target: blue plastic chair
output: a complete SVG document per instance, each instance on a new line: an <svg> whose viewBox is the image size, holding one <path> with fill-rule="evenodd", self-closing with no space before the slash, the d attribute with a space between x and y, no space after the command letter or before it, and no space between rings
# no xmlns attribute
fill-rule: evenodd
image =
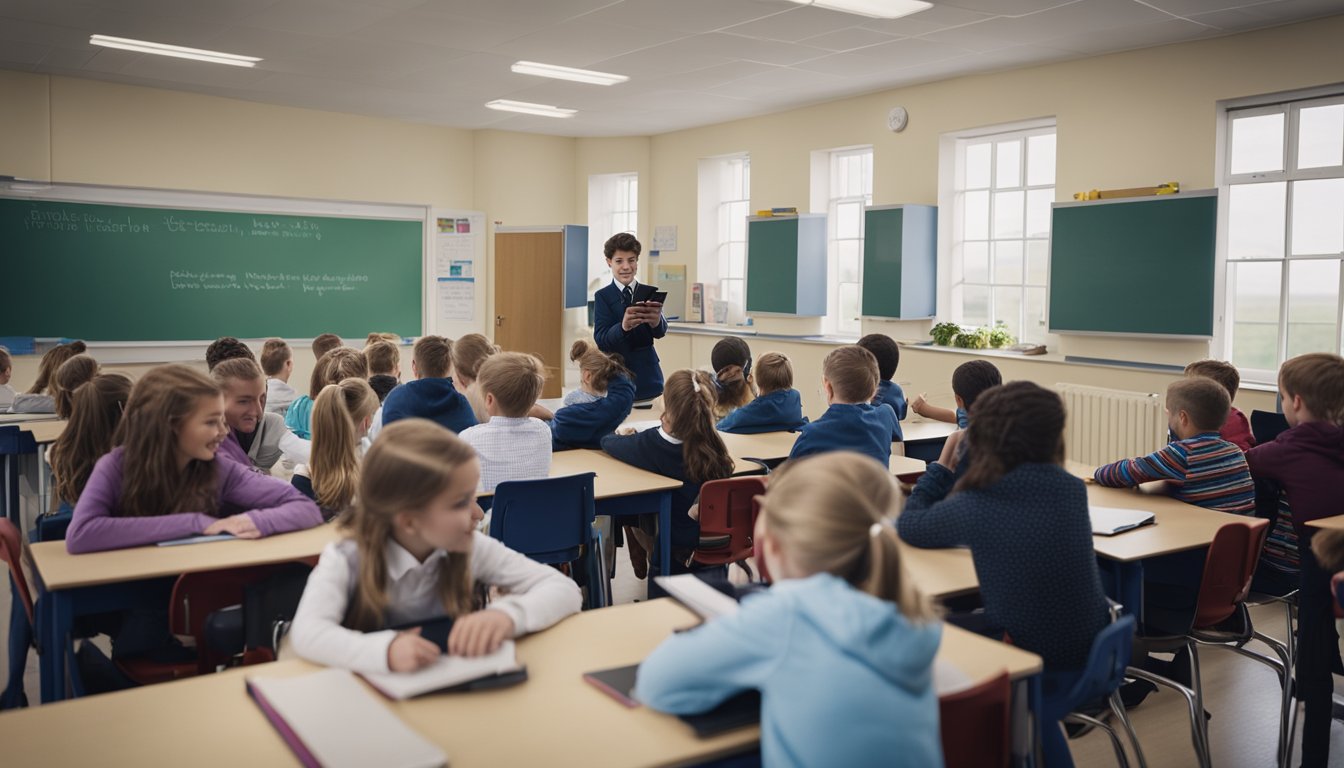
<svg viewBox="0 0 1344 768"><path fill-rule="evenodd" d="M1068 713L1061 720L1085 723L1105 730L1110 738L1120 766L1128 766L1128 760L1115 730L1107 723L1076 711L1080 707L1102 700L1107 702L1112 712L1125 729L1141 767L1146 764L1137 737L1127 716L1118 692L1125 679L1130 661L1136 626L1135 617L1126 615L1119 618L1099 632L1093 642L1086 665L1065 699Z"/></svg>
<svg viewBox="0 0 1344 768"><path fill-rule="evenodd" d="M600 539L593 526L595 515L594 473L527 481L500 482L494 493L489 532L491 537L541 563L550 564L572 563L583 556L583 547L588 548L585 566L588 579L588 608L604 607L610 604L605 569L602 564Z"/></svg>

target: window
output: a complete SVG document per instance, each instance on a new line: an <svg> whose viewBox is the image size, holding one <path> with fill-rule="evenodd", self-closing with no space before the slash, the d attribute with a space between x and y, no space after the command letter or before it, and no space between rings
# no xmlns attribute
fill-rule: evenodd
<svg viewBox="0 0 1344 768"><path fill-rule="evenodd" d="M1224 354L1252 381L1274 382L1280 362L1305 352L1340 352L1341 261L1344 247L1344 94L1225 111L1225 165L1222 180L1226 265L1225 322L1223 329Z"/></svg>
<svg viewBox="0 0 1344 768"><path fill-rule="evenodd" d="M612 280L611 274L605 260L604 245L607 239L617 233L628 232L638 237L637 228L638 212L638 173L620 173L589 176L589 196L588 200L590 261L588 273L590 288L590 294Z"/></svg>
<svg viewBox="0 0 1344 768"><path fill-rule="evenodd" d="M953 138L952 199L942 209L953 211L950 235L951 320L970 326L1002 324L1022 342L1045 343L1051 203L1055 200L1055 128L1053 123L1026 129Z"/></svg>
<svg viewBox="0 0 1344 768"><path fill-rule="evenodd" d="M857 336L860 332L864 209L872 204L873 168L873 151L871 147L861 147L813 152L813 212L826 212L828 225L828 293L827 314L823 327L823 332Z"/></svg>
<svg viewBox="0 0 1344 768"><path fill-rule="evenodd" d="M750 213L750 157L743 155L702 159L699 167L698 279L705 287L706 322L737 323L745 318L745 298L747 218Z"/></svg>

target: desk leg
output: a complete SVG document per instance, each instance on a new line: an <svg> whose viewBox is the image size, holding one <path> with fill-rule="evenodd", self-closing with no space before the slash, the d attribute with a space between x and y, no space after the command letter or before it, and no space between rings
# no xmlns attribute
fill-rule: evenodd
<svg viewBox="0 0 1344 768"><path fill-rule="evenodd" d="M668 575L672 573L670 565L671 555L671 521L670 517L671 495L670 491L659 494L659 536L660 558L660 569L662 575Z"/></svg>
<svg viewBox="0 0 1344 768"><path fill-rule="evenodd" d="M1143 616L1143 561L1124 562L1104 560L1102 561L1113 581L1114 599L1122 605L1126 613L1134 616L1141 621Z"/></svg>
<svg viewBox="0 0 1344 768"><path fill-rule="evenodd" d="M19 507L18 470L18 456L14 454L7 454L3 456L4 474L4 493L5 513L9 520L22 532L22 525Z"/></svg>
<svg viewBox="0 0 1344 768"><path fill-rule="evenodd" d="M67 696L68 671L66 667L67 656L70 651L73 603L72 595L67 590L43 593L39 600L39 610L45 614L40 641L40 670L42 703L64 700Z"/></svg>
<svg viewBox="0 0 1344 768"><path fill-rule="evenodd" d="M1028 688L1028 706L1031 718L1028 733L1028 766L1044 766L1041 735L1043 726L1042 719L1043 705L1042 674L1037 674L1030 677L1027 682Z"/></svg>
<svg viewBox="0 0 1344 768"><path fill-rule="evenodd" d="M47 513L50 509L50 495L53 484L51 470L46 458L47 444L37 444L37 460L39 508L36 513L39 517Z"/></svg>

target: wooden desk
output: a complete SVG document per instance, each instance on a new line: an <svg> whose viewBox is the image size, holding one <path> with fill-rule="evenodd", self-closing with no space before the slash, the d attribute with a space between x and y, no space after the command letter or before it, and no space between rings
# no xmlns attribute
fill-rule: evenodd
<svg viewBox="0 0 1344 768"><path fill-rule="evenodd" d="M936 600L940 600L979 592L978 579L969 549L954 548L942 549L922 549L900 541L900 548L902 563L907 573L922 593Z"/></svg>
<svg viewBox="0 0 1344 768"><path fill-rule="evenodd" d="M39 508L44 511L55 508L50 500L54 490L54 482L47 453L48 449L60 436L64 431L67 424L66 420L54 419L55 420L27 421L19 425L20 430L28 434L34 442L37 455L38 489L38 498Z"/></svg>
<svg viewBox="0 0 1344 768"><path fill-rule="evenodd" d="M1339 515L1317 519L1304 524L1308 527L1327 530L1337 530L1344 529L1344 515Z"/></svg>
<svg viewBox="0 0 1344 768"><path fill-rule="evenodd" d="M63 432L67 424L65 420L55 419L51 420L22 422L19 426L22 431L30 433L36 443L40 445L53 443Z"/></svg>
<svg viewBox="0 0 1344 768"><path fill-rule="evenodd" d="M754 470L758 465L745 460L751 458L771 462L787 459L798 436L797 432L777 432L754 434L737 434L721 432L719 433L735 462L735 473ZM899 454L898 449L901 443L893 443L893 452L888 466L893 474L905 474L922 472L926 465L924 461Z"/></svg>
<svg viewBox="0 0 1344 768"><path fill-rule="evenodd" d="M582 613L518 642L518 655L529 668L529 681L515 688L466 694L434 695L399 703L387 703L406 723L445 750L452 768L479 766L656 766L699 762L751 749L758 743L759 729L746 728L701 741L678 719L643 708L628 710L581 679L583 672L638 662L675 629L695 624L692 614L666 599ZM144 766L181 758L203 766L292 765L298 762L244 690L244 676L294 676L319 669L306 662L295 660L0 714L0 743L5 745L6 765L59 765ZM1042 668L1036 655L945 625L938 659L954 666L975 684L1006 670L1017 682L1034 678Z"/></svg>
<svg viewBox="0 0 1344 768"><path fill-rule="evenodd" d="M904 455L931 463L937 460L941 454L946 438L958 429L957 424L925 419L916 416L920 420L910 420L901 423L904 442L900 449Z"/></svg>
<svg viewBox="0 0 1344 768"><path fill-rule="evenodd" d="M20 425L28 423L58 420L58 418L55 413L0 413L0 426L7 425Z"/></svg>

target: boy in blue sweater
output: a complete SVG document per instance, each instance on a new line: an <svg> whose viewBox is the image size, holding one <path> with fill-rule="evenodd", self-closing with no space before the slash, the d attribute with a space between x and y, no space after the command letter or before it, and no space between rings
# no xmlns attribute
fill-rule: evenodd
<svg viewBox="0 0 1344 768"><path fill-rule="evenodd" d="M948 423L956 423L960 429L966 429L969 425L971 407L981 392L1002 384L1001 375L997 367L987 360L973 360L962 364L955 369L952 378L952 387L956 406L954 410L928 404L923 393L910 402L910 409L922 417Z"/></svg>
<svg viewBox="0 0 1344 768"><path fill-rule="evenodd" d="M550 423L552 434L552 449L557 451L575 448L599 449L602 438L613 433L631 413L635 392L635 385L632 375L617 358L608 355L586 340L579 339L571 346L570 359L578 364L581 375L580 387L564 397L564 406L556 411Z"/></svg>
<svg viewBox="0 0 1344 768"><path fill-rule="evenodd" d="M823 383L829 407L817 421L799 427L800 434L790 454L789 459L836 450L853 450L872 457L883 466L889 466L892 440L898 426L895 412L887 405L875 406L871 404L879 379L876 359L869 351L856 345L844 345L832 351L823 361Z"/></svg>
<svg viewBox="0 0 1344 768"><path fill-rule="evenodd" d="M793 371L791 362L787 356L776 352L762 354L757 362L755 380L759 387L760 395L749 403L733 411L718 422L717 430L738 434L753 434L784 431L794 431L809 421L802 413L800 392L793 388Z"/></svg>
<svg viewBox="0 0 1344 768"><path fill-rule="evenodd" d="M412 370L417 379L398 386L389 393L383 403L382 422L384 426L404 418L416 417L429 419L456 433L476 425L477 421L470 403L456 388L451 378L451 341L441 336L426 336L418 339L413 348Z"/></svg>
<svg viewBox="0 0 1344 768"><path fill-rule="evenodd" d="M903 441L903 436L899 422L907 417L908 404L902 388L892 380L899 364L899 347L893 339L883 334L868 334L859 339L857 344L872 353L877 361L879 373L879 382L876 394L872 399L872 405L886 404L891 406L899 420L892 441Z"/></svg>

